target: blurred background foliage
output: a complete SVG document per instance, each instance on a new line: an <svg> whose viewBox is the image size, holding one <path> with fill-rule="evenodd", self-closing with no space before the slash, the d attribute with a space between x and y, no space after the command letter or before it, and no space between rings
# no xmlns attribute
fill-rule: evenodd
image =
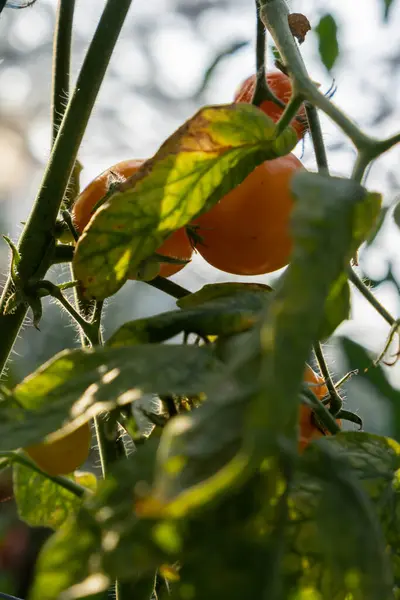
<svg viewBox="0 0 400 600"><path fill-rule="evenodd" d="M118 43L86 133L79 157L84 167L81 177L82 186L112 164L127 158L145 158L151 156L167 136L202 105L230 102L239 83L254 70L255 17L253 0L135 0ZM400 24L400 4L393 2L388 21L384 19L385 0L354 0L350 3L338 3L331 0L291 0L290 10L306 14L313 27L301 49L312 77L326 92L333 84L337 87L333 100L369 133L381 137L395 132L400 121L400 48L397 34ZM27 217L41 179L50 148L50 105L52 40L57 0L39 0L24 10L3 10L0 24L0 229L16 240ZM375 385L377 369L372 366L372 361L384 346L389 327L358 294L353 294L351 319L341 325L336 334L325 346L332 370L339 379L348 369L369 369L345 384L348 408L362 415L367 431L390 434L390 410L381 396L399 400L400 373L398 369L385 367L378 371L385 387ZM360 270L373 282L375 294L394 316L399 316L400 235L393 222L392 211L400 186L400 148L395 148L372 166L367 183L367 188L383 193L387 213L382 227L371 245L366 246L360 254ZM17 343L8 374L11 383L19 380L61 349L77 345L77 333L56 305L47 303L40 333L27 321ZM128 282L120 292L108 300L105 312L105 335L109 336L125 320L150 315L173 308L174 300L142 283ZM104 5L100 0L77 0L74 27L72 66L72 83L76 76ZM322 116L322 125L332 173L345 176L350 174L355 153L350 143L330 121ZM192 291L209 282L242 280L272 283L277 274L262 277L242 278L221 273L197 257L174 279ZM337 26L339 54L332 70L328 72L319 58L318 22L331 14ZM315 165L310 138L306 138L295 151L307 168L313 170ZM57 282L69 279L69 268L65 266L52 269L51 278ZM5 242L0 249L0 262L3 282L8 268L8 252ZM269 49L269 67L273 66L272 53Z"/></svg>

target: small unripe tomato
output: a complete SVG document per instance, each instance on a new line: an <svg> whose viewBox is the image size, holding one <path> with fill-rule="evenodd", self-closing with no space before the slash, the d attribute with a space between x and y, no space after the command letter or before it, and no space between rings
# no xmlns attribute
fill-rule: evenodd
<svg viewBox="0 0 400 600"><path fill-rule="evenodd" d="M91 432L89 424L86 423L70 434L58 440L51 443L40 443L25 448L25 451L32 460L44 471L52 476L70 474L80 467L88 457L91 441Z"/></svg>
<svg viewBox="0 0 400 600"><path fill-rule="evenodd" d="M292 87L290 78L280 71L271 71L266 74L266 80L269 87L278 99L287 104L290 99L292 92ZM243 102L244 103L251 103L256 85L256 75L251 75L240 85L235 94L234 99L235 103ZM290 124L295 130L299 140L305 135L308 125L304 106L302 106L297 114L298 119L294 119ZM275 122L279 121L284 109L273 102L274 101L266 100L260 104L259 108Z"/></svg>
<svg viewBox="0 0 400 600"><path fill-rule="evenodd" d="M288 264L292 246L292 242L289 230L289 221L293 203L293 199L290 189L290 181L295 172L304 167L294 154L289 155L266 161L254 169L241 184L232 190L207 212L193 221L197 238L196 249L209 264L223 271L238 275L257 275L269 273L281 268Z"/></svg>
<svg viewBox="0 0 400 600"><path fill-rule="evenodd" d="M94 207L106 194L109 188L110 181L115 180L128 178L136 173L145 161L134 159L120 162L111 167L102 173L87 186L78 197L73 206L72 211L72 218L77 232L81 233L89 222L93 215L92 211ZM191 260L193 249L184 227L173 232L156 251L158 254L182 260ZM163 277L169 277L182 269L186 265L182 264L160 263L159 275ZM130 279L137 279L131 275Z"/></svg>
<svg viewBox="0 0 400 600"><path fill-rule="evenodd" d="M313 418L313 411L311 407L304 404L300 404L299 425L300 430L299 443L299 451L303 451L313 440L320 438L326 435L330 435L330 433L318 427ZM304 376L304 381L307 383L313 384L311 389L318 399L321 400L328 394L328 389L322 377L318 374L307 364ZM341 426L341 420L337 419L338 426Z"/></svg>

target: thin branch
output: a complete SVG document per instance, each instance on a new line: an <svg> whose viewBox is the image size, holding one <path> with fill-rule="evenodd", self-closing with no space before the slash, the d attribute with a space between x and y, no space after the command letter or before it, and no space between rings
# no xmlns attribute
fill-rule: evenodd
<svg viewBox="0 0 400 600"><path fill-rule="evenodd" d="M188 290L168 279L158 276L153 279L153 280L146 282L149 285L177 299L179 299L191 294L192 293Z"/></svg>
<svg viewBox="0 0 400 600"><path fill-rule="evenodd" d="M349 280L351 281L364 297L375 309L390 326L392 327L396 326L397 322L394 318L377 299L374 295L370 290L362 281L351 267L348 267L348 272Z"/></svg>
<svg viewBox="0 0 400 600"><path fill-rule="evenodd" d="M11 463L18 463L36 472L42 476L50 480L79 497L83 497L87 490L84 487L72 480L62 476L53 476L40 469L37 465L24 454L20 452L10 451L0 451L0 458L9 458Z"/></svg>
<svg viewBox="0 0 400 600"><path fill-rule="evenodd" d="M308 122L315 154L317 164L319 172L324 172L329 174L329 170L328 161L319 118L317 110L313 105L306 101L305 105Z"/></svg>

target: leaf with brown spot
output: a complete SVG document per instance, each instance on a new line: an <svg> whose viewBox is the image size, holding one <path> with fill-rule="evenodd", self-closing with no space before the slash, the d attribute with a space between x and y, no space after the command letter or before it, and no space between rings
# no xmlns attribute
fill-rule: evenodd
<svg viewBox="0 0 400 600"><path fill-rule="evenodd" d="M261 111L253 106L245 104L233 104L203 108L172 135L160 148L154 157L146 162L135 175L120 185L117 190L99 209L78 242L74 260L74 268L77 279L81 281L87 296L102 299L115 293L127 279L128 273L153 253L172 232L190 222L195 216L214 205L217 201L240 183L260 163L289 153L297 141L294 131L289 127L278 139L275 135L275 124Z"/></svg>

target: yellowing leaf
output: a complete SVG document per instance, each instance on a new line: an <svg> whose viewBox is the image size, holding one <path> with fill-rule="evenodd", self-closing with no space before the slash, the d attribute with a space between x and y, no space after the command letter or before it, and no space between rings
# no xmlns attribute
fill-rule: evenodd
<svg viewBox="0 0 400 600"><path fill-rule="evenodd" d="M136 174L120 185L119 189L101 206L79 240L74 259L75 276L82 282L87 296L102 299L115 293L127 279L129 273L153 253L172 232L188 223L200 213L209 208L228 192L239 184L261 162L287 154L294 146L297 140L294 132L290 127L277 139L274 123L256 107L244 104L236 104L203 108L171 136L161 147L154 157L146 162Z"/></svg>

